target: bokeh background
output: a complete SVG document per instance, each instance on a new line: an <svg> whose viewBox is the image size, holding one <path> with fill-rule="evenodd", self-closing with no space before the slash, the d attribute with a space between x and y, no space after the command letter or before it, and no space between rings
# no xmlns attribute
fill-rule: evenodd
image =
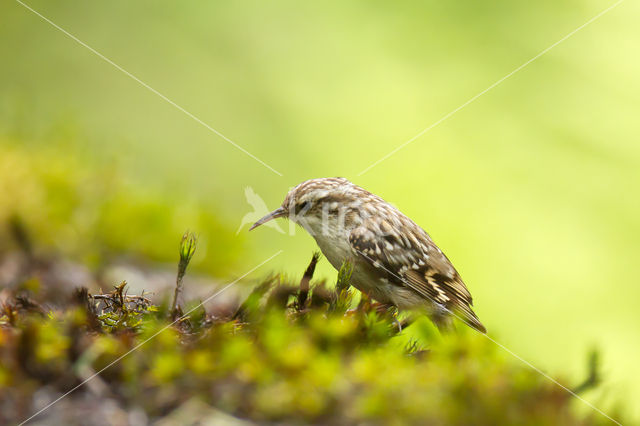
<svg viewBox="0 0 640 426"><path fill-rule="evenodd" d="M124 254L151 262L174 261L176 242L186 228L199 232L202 243L194 261L194 270L223 279L234 279L282 248L285 252L255 274L277 271L300 273L316 246L312 238L299 231L289 236L267 228L236 234L244 215L252 210L244 196L249 186L273 209L291 186L310 178L342 175L389 200L426 229L456 265L474 295L476 310L493 337L546 372L577 380L585 375L584 359L590 347L601 349L605 384L586 398L604 409L621 400L638 419L637 395L640 391L640 282L640 106L639 3L627 0L365 174L359 172L614 3L606 1L389 2L214 2L124 1L98 2L33 0L27 4L280 172L275 174L13 0L0 3L0 221L3 250L11 250L6 227L18 216L41 250L55 251L97 269L107 259ZM321 262L320 274L333 278L328 262Z"/></svg>

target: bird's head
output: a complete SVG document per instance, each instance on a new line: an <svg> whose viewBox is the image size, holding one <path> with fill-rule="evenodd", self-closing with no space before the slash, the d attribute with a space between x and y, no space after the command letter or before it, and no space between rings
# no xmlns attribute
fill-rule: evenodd
<svg viewBox="0 0 640 426"><path fill-rule="evenodd" d="M318 178L303 182L289 191L280 207L271 212L256 222L250 229L251 230L273 219L285 217L300 225L308 231L313 234L335 228L339 224L348 227L353 221L362 198L362 193L370 194L344 178Z"/></svg>

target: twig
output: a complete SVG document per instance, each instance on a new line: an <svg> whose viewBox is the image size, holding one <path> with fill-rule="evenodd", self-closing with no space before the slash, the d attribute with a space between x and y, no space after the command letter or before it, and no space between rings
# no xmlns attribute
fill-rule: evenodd
<svg viewBox="0 0 640 426"><path fill-rule="evenodd" d="M320 252L315 252L313 255L310 263L305 271L300 283L300 290L298 294L297 302L296 306L298 311L303 310L305 306L308 296L310 286L310 282L314 274L315 269L320 256Z"/></svg>
<svg viewBox="0 0 640 426"><path fill-rule="evenodd" d="M599 355L598 351L594 349L589 353L588 362L588 376L580 385L576 386L573 390L574 393L578 394L595 387L601 382L599 371Z"/></svg>

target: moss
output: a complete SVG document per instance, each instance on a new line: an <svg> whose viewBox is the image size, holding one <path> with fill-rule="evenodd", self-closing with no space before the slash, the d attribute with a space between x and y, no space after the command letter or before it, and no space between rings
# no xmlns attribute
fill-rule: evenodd
<svg viewBox="0 0 640 426"><path fill-rule="evenodd" d="M349 292L348 277L340 273L341 285L325 303L311 303L314 291L328 291L312 283L304 307L295 291L286 298L283 306L267 303L275 290L273 278L267 278L231 316L215 311L190 320L189 327L170 325L170 309L159 310L148 304L137 305L137 322L122 322L120 317L131 314L130 308L110 310L119 326L100 318L98 331L89 323L96 299L87 294L90 304L68 305L45 315L13 306L17 319L11 323L5 321L0 329L0 386L23 399L14 403L34 409L29 388L53 385L61 393L73 387L90 372L100 372L99 378L122 407L142 407L150 420L161 418L192 397L237 417L261 421L334 424L557 424L598 424L610 422L600 415L579 415L573 407L575 398L529 368L508 357L484 336L464 329L458 334L441 337L419 320L415 325L413 341L398 331L396 319L365 302L352 309L336 309L336 301ZM3 414L8 421L24 420L11 408ZM122 287L111 294L117 301L126 292ZM88 383L74 393L91 393ZM289 288L296 288L294 282L280 282Z"/></svg>

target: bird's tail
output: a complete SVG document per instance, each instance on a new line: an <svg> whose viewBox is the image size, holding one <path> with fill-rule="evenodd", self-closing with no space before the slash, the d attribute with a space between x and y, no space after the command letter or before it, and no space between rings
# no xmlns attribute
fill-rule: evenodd
<svg viewBox="0 0 640 426"><path fill-rule="evenodd" d="M487 331L483 324L480 321L478 317L473 311L470 306L465 305L454 311L457 317L461 319L468 325L481 333L486 334Z"/></svg>
<svg viewBox="0 0 640 426"><path fill-rule="evenodd" d="M481 333L486 334L487 330L486 329L477 316L470 307L465 305L466 306L461 306L451 312L444 313L443 311L436 314L433 313L429 315L430 319L437 327L441 333L450 333L454 328L453 317L457 318L461 320L469 326Z"/></svg>

